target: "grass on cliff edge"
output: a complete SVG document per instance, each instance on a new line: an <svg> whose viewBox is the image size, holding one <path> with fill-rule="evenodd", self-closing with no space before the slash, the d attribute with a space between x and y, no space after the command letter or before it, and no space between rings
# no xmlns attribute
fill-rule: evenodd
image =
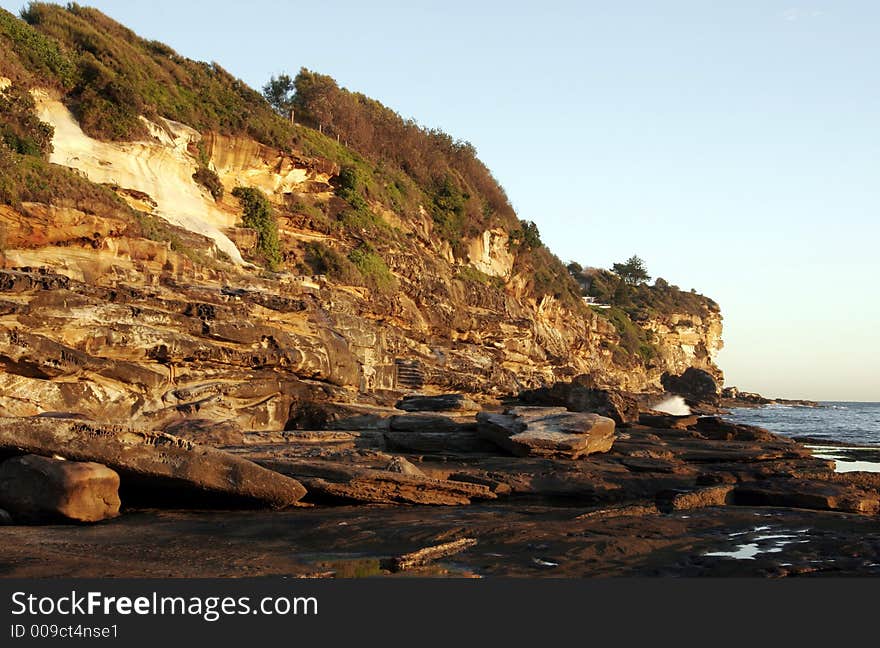
<svg viewBox="0 0 880 648"><path fill-rule="evenodd" d="M262 96L215 63L197 62L181 56L164 44L142 38L97 10L72 3L65 7L42 3L33 3L23 10L21 20L0 9L0 71L14 80L55 87L64 93L83 130L92 137L107 140L128 140L147 135L138 115L154 118L160 116L185 123L201 131L215 131L226 134L245 134L266 145L288 148L294 137L293 126L274 112Z"/></svg>

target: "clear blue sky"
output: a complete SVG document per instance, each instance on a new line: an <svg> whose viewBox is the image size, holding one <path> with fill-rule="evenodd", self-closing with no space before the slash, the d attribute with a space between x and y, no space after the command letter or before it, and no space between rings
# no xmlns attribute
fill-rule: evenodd
<svg viewBox="0 0 880 648"><path fill-rule="evenodd" d="M521 218L536 221L548 246L564 260L606 267L637 252L652 272L686 289L694 288L718 300L724 313L726 348L719 360L730 384L776 396L880 401L880 239L878 163L880 159L880 2L836 0L797 4L797 0L542 2L419 1L213 2L86 0L145 36L164 41L188 57L215 61L257 88L272 74L307 67L333 76L343 85L376 98L403 114L472 142L506 189ZM18 11L22 1L0 0L0 6Z"/></svg>

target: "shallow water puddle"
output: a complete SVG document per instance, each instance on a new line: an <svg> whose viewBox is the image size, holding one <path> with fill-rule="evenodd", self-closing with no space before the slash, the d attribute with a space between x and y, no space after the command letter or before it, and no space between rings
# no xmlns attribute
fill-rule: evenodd
<svg viewBox="0 0 880 648"><path fill-rule="evenodd" d="M740 560L753 560L760 554L779 553L783 551L784 547L790 544L810 542L806 539L797 540L799 534L807 530L797 530L794 534L790 533L768 534L759 535L753 538L751 542L739 544L732 550L724 551L706 552L703 556L729 558ZM769 530L770 526L759 526L750 531L744 531L729 534L730 539L750 533L758 533Z"/></svg>
<svg viewBox="0 0 880 648"><path fill-rule="evenodd" d="M860 453L876 456L877 448L807 445L812 452L814 457L835 462L835 472L842 473L859 471L866 472L880 472L880 462L852 459Z"/></svg>

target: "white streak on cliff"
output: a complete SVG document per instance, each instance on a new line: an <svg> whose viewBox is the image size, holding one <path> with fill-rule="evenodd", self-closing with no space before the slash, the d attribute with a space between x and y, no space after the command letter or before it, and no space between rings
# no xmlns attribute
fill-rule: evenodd
<svg viewBox="0 0 880 648"><path fill-rule="evenodd" d="M53 151L49 161L82 171L92 182L112 184L146 193L157 203L156 214L169 222L212 239L218 248L239 264L245 264L238 249L221 229L235 225L237 214L220 209L199 187L191 177L197 168L197 162L187 151L188 144L201 138L199 133L186 125L163 119L159 125L144 119L154 139L150 141L126 142L103 142L87 136L66 107L43 91L34 89L33 94L37 107L38 118L54 126Z"/></svg>

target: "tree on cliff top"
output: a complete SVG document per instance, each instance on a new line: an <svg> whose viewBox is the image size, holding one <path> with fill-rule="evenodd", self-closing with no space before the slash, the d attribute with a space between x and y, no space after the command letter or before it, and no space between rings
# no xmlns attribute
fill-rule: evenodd
<svg viewBox="0 0 880 648"><path fill-rule="evenodd" d="M634 255L622 263L614 263L611 270L620 277L627 285L638 285L648 281L650 277L645 266L644 261L639 257Z"/></svg>
<svg viewBox="0 0 880 648"><path fill-rule="evenodd" d="M295 90L294 81L288 74L280 74L278 77L272 76L270 80L263 86L262 91L263 96L278 113L285 118L289 117L290 112L294 105L294 94Z"/></svg>

